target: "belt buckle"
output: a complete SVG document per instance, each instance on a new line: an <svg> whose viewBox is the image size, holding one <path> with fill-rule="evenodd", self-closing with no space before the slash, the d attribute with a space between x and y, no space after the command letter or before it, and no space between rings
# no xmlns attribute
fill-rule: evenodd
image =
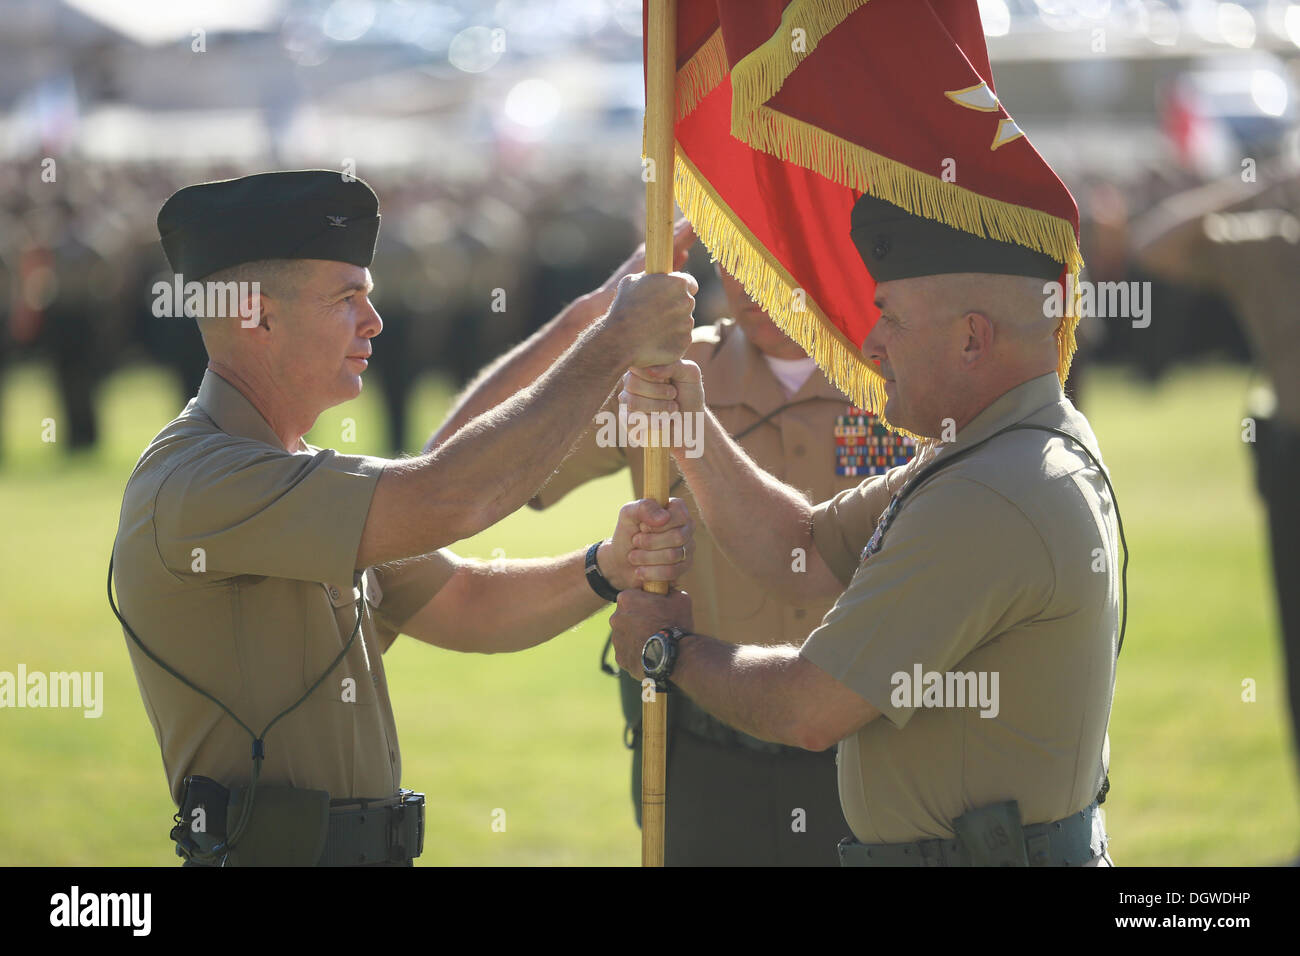
<svg viewBox="0 0 1300 956"><path fill-rule="evenodd" d="M405 862L421 855L424 841L424 827L423 812L425 800L424 794L405 789L400 789L398 804L390 810L388 821L388 858L390 862ZM407 846L405 837L408 814L414 814L415 848Z"/></svg>

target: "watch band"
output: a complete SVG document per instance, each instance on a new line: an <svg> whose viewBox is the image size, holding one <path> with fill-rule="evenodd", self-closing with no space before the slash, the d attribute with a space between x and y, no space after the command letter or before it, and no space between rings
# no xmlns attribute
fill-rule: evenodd
<svg viewBox="0 0 1300 956"><path fill-rule="evenodd" d="M646 675L655 680L657 684L667 687L671 686L669 679L680 654L680 640L691 633L677 626L670 626L655 633L647 642L657 637L662 639L666 646L663 673L656 675ZM643 668L644 666L644 647L643 649Z"/></svg>
<svg viewBox="0 0 1300 956"><path fill-rule="evenodd" d="M597 562L597 554L599 546L605 542L599 541L590 546L586 554L585 565L585 575L588 583L593 591L600 597L608 602L615 602L619 593L619 589L615 588L601 572Z"/></svg>

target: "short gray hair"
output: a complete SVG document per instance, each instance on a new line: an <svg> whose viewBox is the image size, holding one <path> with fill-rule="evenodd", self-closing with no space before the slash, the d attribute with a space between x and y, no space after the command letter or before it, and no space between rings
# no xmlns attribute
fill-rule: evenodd
<svg viewBox="0 0 1300 956"><path fill-rule="evenodd" d="M218 285L237 288L239 283L257 283L260 290L273 297L291 299L299 293L307 269L302 259L269 259L241 263L210 274L202 280L205 289L204 302L195 318L200 320L231 317L219 305L225 301L220 293L207 292ZM213 315L208 315L207 304L214 301L219 307Z"/></svg>

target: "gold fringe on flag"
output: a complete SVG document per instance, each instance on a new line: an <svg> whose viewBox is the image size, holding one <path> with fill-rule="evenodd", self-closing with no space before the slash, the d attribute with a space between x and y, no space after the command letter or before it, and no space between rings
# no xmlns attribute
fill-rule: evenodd
<svg viewBox="0 0 1300 956"><path fill-rule="evenodd" d="M674 168L676 201L700 238L723 268L738 280L790 338L801 346L826 374L829 380L859 407L881 414L885 404L884 379L862 356L860 350L838 330L789 273L756 238L679 148Z"/></svg>
<svg viewBox="0 0 1300 956"><path fill-rule="evenodd" d="M1083 264L1072 224L1060 217L979 194L917 170L764 105L827 34L870 0L795 0L783 11L781 23L771 37L732 67L732 135L752 146L860 192L867 192L909 211L982 237L1016 243L1050 256L1065 266L1067 283L1074 278L1072 299L1057 329L1058 375L1065 384L1076 347L1075 332L1079 319L1079 277ZM862 407L878 412L884 407L883 380L857 349L827 320L815 302L808 301L805 312L790 309L796 282L751 234L679 149L675 171L678 202L713 255L746 287L788 335L806 349L833 382ZM728 69L721 31L717 29L678 72L678 119L688 115L727 75ZM796 28L804 31L796 43Z"/></svg>
<svg viewBox="0 0 1300 956"><path fill-rule="evenodd" d="M821 39L870 0L794 0L783 10L780 24L769 39L742 58L731 70L733 134L738 120L749 116L752 111L769 100L780 90L786 79L815 48Z"/></svg>
<svg viewBox="0 0 1300 956"><path fill-rule="evenodd" d="M728 67L721 29L715 30L693 55L687 63L678 69L676 82L677 92L677 121L681 120L691 113L698 105L728 75Z"/></svg>
<svg viewBox="0 0 1300 956"><path fill-rule="evenodd" d="M1084 265L1072 223L1045 212L988 197L920 171L766 106L757 107L744 130L731 132L752 146L861 192L867 192L908 211L982 237L1018 244L1050 256L1063 264L1078 301L1078 278ZM1078 308L1068 308L1056 330L1059 378L1064 386L1076 347L1075 332L1079 319Z"/></svg>

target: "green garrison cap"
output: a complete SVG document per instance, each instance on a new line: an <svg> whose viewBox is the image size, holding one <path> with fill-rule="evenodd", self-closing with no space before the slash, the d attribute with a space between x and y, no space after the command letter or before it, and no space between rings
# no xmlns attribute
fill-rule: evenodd
<svg viewBox="0 0 1300 956"><path fill-rule="evenodd" d="M188 185L172 195L159 211L157 223L164 252L173 271L195 280L240 263L269 259L319 259L339 261L366 267L372 262L380 220L376 194L365 181L330 170L305 170L262 173L235 179Z"/></svg>
<svg viewBox="0 0 1300 956"><path fill-rule="evenodd" d="M1051 257L1017 244L979 237L937 221L911 214L898 206L865 193L854 205L851 215L851 238L876 283L923 276L956 273L987 273L1036 277L1047 281L1059 279L1063 266Z"/></svg>

